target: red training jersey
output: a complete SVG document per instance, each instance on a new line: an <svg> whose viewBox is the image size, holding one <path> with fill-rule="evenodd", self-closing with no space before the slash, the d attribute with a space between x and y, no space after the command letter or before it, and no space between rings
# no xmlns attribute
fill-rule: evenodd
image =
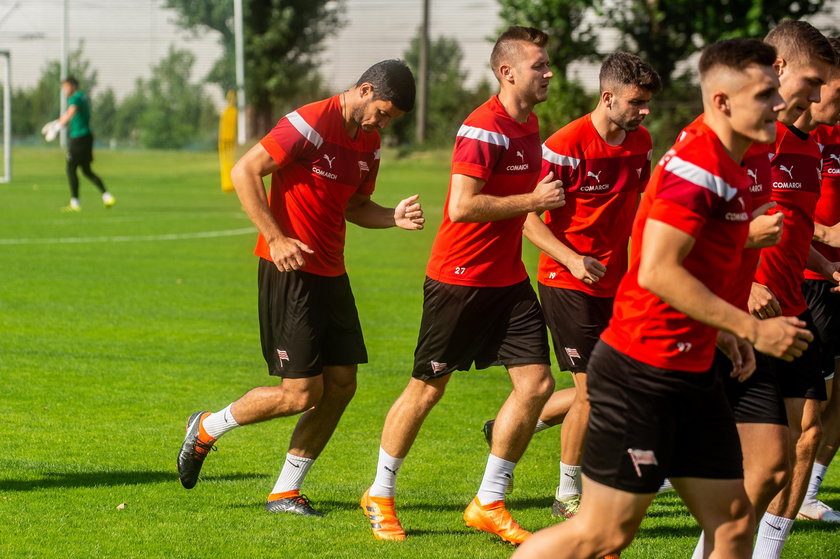
<svg viewBox="0 0 840 559"><path fill-rule="evenodd" d="M302 107L284 116L270 132L261 140L261 144L281 168L271 174L269 205L283 233L307 244L314 252L303 255L306 262L301 271L324 276L337 276L345 273L344 254L346 225L345 212L348 201L354 193L369 195L373 192L380 161L380 137L378 131L365 132L360 129L355 138L351 138L345 129L338 95ZM261 234L258 238L255 254L270 261L269 245Z"/></svg>
<svg viewBox="0 0 840 559"><path fill-rule="evenodd" d="M544 253L539 254L538 281L548 286L581 291L597 297L614 297L619 282L627 269L627 245L639 196L650 176L650 163L652 148L650 134L643 128L627 133L623 143L613 146L604 141L592 123L591 114L587 114L554 133L544 144L541 178L551 172L562 181L565 192L565 206L547 212L545 222L554 235L562 242L580 254L596 258L606 267L606 273L599 281L589 285L574 277L567 268Z"/></svg>
<svg viewBox="0 0 840 559"><path fill-rule="evenodd" d="M771 201L771 176L769 156L772 144L766 144L754 142L742 158L741 165L746 171L752 183L750 187L751 201L750 213L765 204ZM723 298L739 308L747 310L750 292L754 278L761 256L761 249L753 248L744 248L739 269L732 278L730 294ZM684 139L687 135L696 133L700 124L704 123L702 113L680 133L679 138Z"/></svg>
<svg viewBox="0 0 840 559"><path fill-rule="evenodd" d="M620 284L616 297L611 321L601 337L604 342L635 360L660 368L692 372L705 372L711 367L717 334L715 329L686 316L640 286L638 276L644 229L648 220L656 220L677 228L696 238L693 247L681 264L716 296L725 297L729 289L728 284L740 265L741 254L748 235L750 218L750 182L745 170L729 156L715 133L704 124L699 124L697 132L676 143L659 162L645 191L634 222L630 246L630 268Z"/></svg>
<svg viewBox="0 0 840 559"><path fill-rule="evenodd" d="M778 205L770 212L781 211L784 215L782 238L779 243L762 251L762 257L755 280L767 286L777 298L784 315L798 315L808 309L801 288L814 228L814 213L820 193L821 171L821 155L817 143L808 135L796 129L777 123L777 137L771 160L772 198Z"/></svg>
<svg viewBox="0 0 840 559"><path fill-rule="evenodd" d="M832 126L821 125L811 132L811 136L817 143L822 154L822 178L819 197L814 216L814 221L823 225L832 226L840 221L840 124ZM840 250L822 243L813 241L813 246L831 262L840 261ZM824 276L806 269L805 279L827 280Z"/></svg>
<svg viewBox="0 0 840 559"><path fill-rule="evenodd" d="M538 120L533 112L525 123L519 123L509 116L497 96L493 96L466 119L457 134L452 160L451 175L461 174L485 181L481 194L499 197L528 193L534 190L540 170L540 142ZM451 182L441 225L436 236L427 268L427 277L447 284L487 287L502 287L519 283L528 277L521 259L522 243L522 229L527 215L496 221L477 223L452 223L448 214Z"/></svg>

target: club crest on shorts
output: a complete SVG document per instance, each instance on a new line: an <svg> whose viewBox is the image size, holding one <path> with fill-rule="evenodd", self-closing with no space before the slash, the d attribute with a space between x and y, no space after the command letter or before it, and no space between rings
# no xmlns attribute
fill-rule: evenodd
<svg viewBox="0 0 840 559"><path fill-rule="evenodd" d="M448 365L447 363L443 363L432 360L430 363L433 373L439 373L444 370L447 366Z"/></svg>
<svg viewBox="0 0 840 559"><path fill-rule="evenodd" d="M581 355L580 354L576 348L572 348L566 347L564 349L572 364L574 365L574 358L581 359Z"/></svg>
<svg viewBox="0 0 840 559"><path fill-rule="evenodd" d="M632 461L638 477L643 477L639 466L648 465L659 465L653 450L627 449L627 451Z"/></svg>
<svg viewBox="0 0 840 559"><path fill-rule="evenodd" d="M276 352L277 353L281 368L283 367L283 361L290 361L289 355L288 354L285 350L277 349Z"/></svg>

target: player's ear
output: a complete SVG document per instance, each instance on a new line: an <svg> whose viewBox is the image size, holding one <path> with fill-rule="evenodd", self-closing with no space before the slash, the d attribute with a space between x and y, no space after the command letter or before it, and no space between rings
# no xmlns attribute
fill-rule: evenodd
<svg viewBox="0 0 840 559"><path fill-rule="evenodd" d="M784 58L777 56L777 57L773 64L773 68L777 76L781 76L785 69L787 64Z"/></svg>
<svg viewBox="0 0 840 559"><path fill-rule="evenodd" d="M601 101L607 108L611 108L613 100L614 94L610 91L606 90L601 93Z"/></svg>
<svg viewBox="0 0 840 559"><path fill-rule="evenodd" d="M723 113L727 116L731 116L731 112L730 101L727 93L719 92L714 94L712 98L713 104L717 110Z"/></svg>
<svg viewBox="0 0 840 559"><path fill-rule="evenodd" d="M509 64L502 64L499 69L499 74L502 79L510 83L514 82L513 70L513 66Z"/></svg>
<svg viewBox="0 0 840 559"><path fill-rule="evenodd" d="M374 88L372 84L368 82L364 82L358 87L360 97L364 99L366 97L374 92Z"/></svg>

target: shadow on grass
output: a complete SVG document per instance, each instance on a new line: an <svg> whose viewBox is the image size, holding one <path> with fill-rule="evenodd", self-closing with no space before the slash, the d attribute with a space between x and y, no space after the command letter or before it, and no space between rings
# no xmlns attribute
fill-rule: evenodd
<svg viewBox="0 0 840 559"><path fill-rule="evenodd" d="M74 488L108 486L119 486L177 482L177 473L170 471L157 471L140 470L136 471L114 471L73 473L59 472L45 472L40 479L30 480L0 479L0 491L15 491L20 492L40 489L63 488ZM201 480L206 482L219 481L232 481L261 478L265 476L257 474L243 474L222 475L202 477Z"/></svg>

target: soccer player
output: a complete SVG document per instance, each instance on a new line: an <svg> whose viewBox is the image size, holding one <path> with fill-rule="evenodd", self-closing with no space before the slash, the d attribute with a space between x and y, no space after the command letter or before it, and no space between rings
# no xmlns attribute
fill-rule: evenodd
<svg viewBox="0 0 840 559"><path fill-rule="evenodd" d="M522 229L527 213L557 208L564 202L562 189L551 173L539 182L541 150L538 123L532 107L546 99L551 72L545 48L547 35L534 28L512 26L499 37L491 53L491 64L501 91L475 110L464 122L457 134L444 217L431 252L424 289L424 306L411 380L386 415L375 479L360 501L377 540L404 540L406 536L394 509L396 475L427 415L442 396L453 371L501 364L506 367L514 388L497 415L491 451L478 493L463 515L466 525L495 534L512 544L522 543L531 533L519 527L505 507L504 496L509 480L533 433L539 412L553 390L548 343L542 312L521 260Z"/></svg>
<svg viewBox="0 0 840 559"><path fill-rule="evenodd" d="M572 372L575 385L575 398L564 419L561 434L560 481L552 508L553 515L569 518L577 512L580 500L580 471L589 411L586 383L586 368L592 349L609 322L616 289L627 268L627 245L639 196L649 179L652 148L650 134L641 124L649 112L650 99L661 89L661 80L653 68L635 55L618 51L605 59L600 70L600 99L594 111L570 123L549 137L544 144L542 174L551 173L562 181L566 195L565 207L547 212L544 224L537 214L528 215L524 235L541 250L538 273L540 299L552 338L556 357L561 368ZM548 425L557 423L556 410L564 411L558 403L566 399L565 391L557 391L540 414L540 421Z"/></svg>
<svg viewBox="0 0 840 559"><path fill-rule="evenodd" d="M836 62L836 56L828 40L817 30L805 22L786 21L770 31L765 41L777 48L776 69L779 75L787 108L780 114L775 145L770 153L772 200L778 204L774 210L784 214L783 236L778 244L763 250L755 280L768 287L778 299L782 314L799 317L819 340L815 325L802 291L806 266L829 278L835 276L836 268L810 246L814 231L814 214L820 191L822 157L817 143L808 135L816 125L812 120L809 105L820 101L822 88ZM820 438L820 402L827 398L820 354L820 344L816 343L793 362L759 360L759 367L775 370L784 404L789 432L787 440L764 440L765 448L779 443L787 444L790 463L789 478L769 504L760 522L754 555L756 559L778 558L803 500L811 468Z"/></svg>
<svg viewBox="0 0 840 559"><path fill-rule="evenodd" d="M417 195L402 200L395 208L383 208L371 200L380 163L380 138L378 130L414 107L415 81L404 62L388 59L367 69L352 88L338 95L302 107L284 116L274 128L236 163L231 177L243 207L260 232L255 253L259 256L259 311L262 348L270 375L282 377L280 385L255 388L219 412L197 412L188 417L187 432L178 457L179 480L187 490L195 485L204 460L219 436L239 426L301 413L278 479L264 507L268 511L323 517L299 491L306 474L329 440L356 388L357 364L367 363L367 354L352 293L344 265L345 221L369 228L399 227L407 230L422 230L424 221ZM271 189L267 198L262 179L271 174Z"/></svg>
<svg viewBox="0 0 840 559"><path fill-rule="evenodd" d="M91 166L93 159L93 142L94 138L90 126L90 104L86 95L80 90L78 81L73 76L68 76L61 83L62 89L67 97L68 106L65 112L59 117L58 122L62 127L69 126L69 143L67 155L66 171L69 183L71 194L70 202L65 211L77 212L81 210L79 195L79 181L76 170L81 167L83 173L95 186L100 191L104 207L109 208L115 205L116 201L114 197L106 188L101 178L92 171Z"/></svg>
<svg viewBox="0 0 840 559"><path fill-rule="evenodd" d="M750 557L753 528L752 508L743 487L740 447L734 421L716 372L712 369L715 343L727 348L734 363L743 360L735 374L745 379L751 372L747 341L761 351L789 359L800 355L812 338L802 322L792 317L778 317L761 321L725 300L749 233L752 207L749 176L739 163L752 142L770 142L775 138L775 115L784 105L777 91L779 82L773 70L774 49L758 40L732 39L706 47L698 63L705 118L698 132L676 143L659 162L641 200L633 227L629 270L618 287L612 318L590 357L587 380L591 407L586 451L583 460L584 484L580 511L572 519L538 533L522 546L514 557L598 557L619 551L631 542L651 501L666 475L713 542L712 547L722 557Z"/></svg>
<svg viewBox="0 0 840 559"><path fill-rule="evenodd" d="M840 222L840 123L840 72L836 66L831 77L821 91L821 101L812 105L810 111L813 120L817 122L828 122L834 124L822 124L810 133L819 146L822 154L822 179L819 199L815 214L815 238L814 247L832 262L840 261L840 251L822 242L837 244L838 229L828 227ZM829 383L832 387L827 406L821 411L822 439L816 455L804 501L798 513L799 518L832 522L840 522L840 514L818 499L817 494L828 466L833 458L840 443L840 384L835 380ZM831 293L834 284L823 277L806 270L806 278L802 289L820 335L823 358L823 373L828 375L827 379L833 378L840 365L840 300L836 294ZM840 51L840 38L832 37L828 39L836 53Z"/></svg>

